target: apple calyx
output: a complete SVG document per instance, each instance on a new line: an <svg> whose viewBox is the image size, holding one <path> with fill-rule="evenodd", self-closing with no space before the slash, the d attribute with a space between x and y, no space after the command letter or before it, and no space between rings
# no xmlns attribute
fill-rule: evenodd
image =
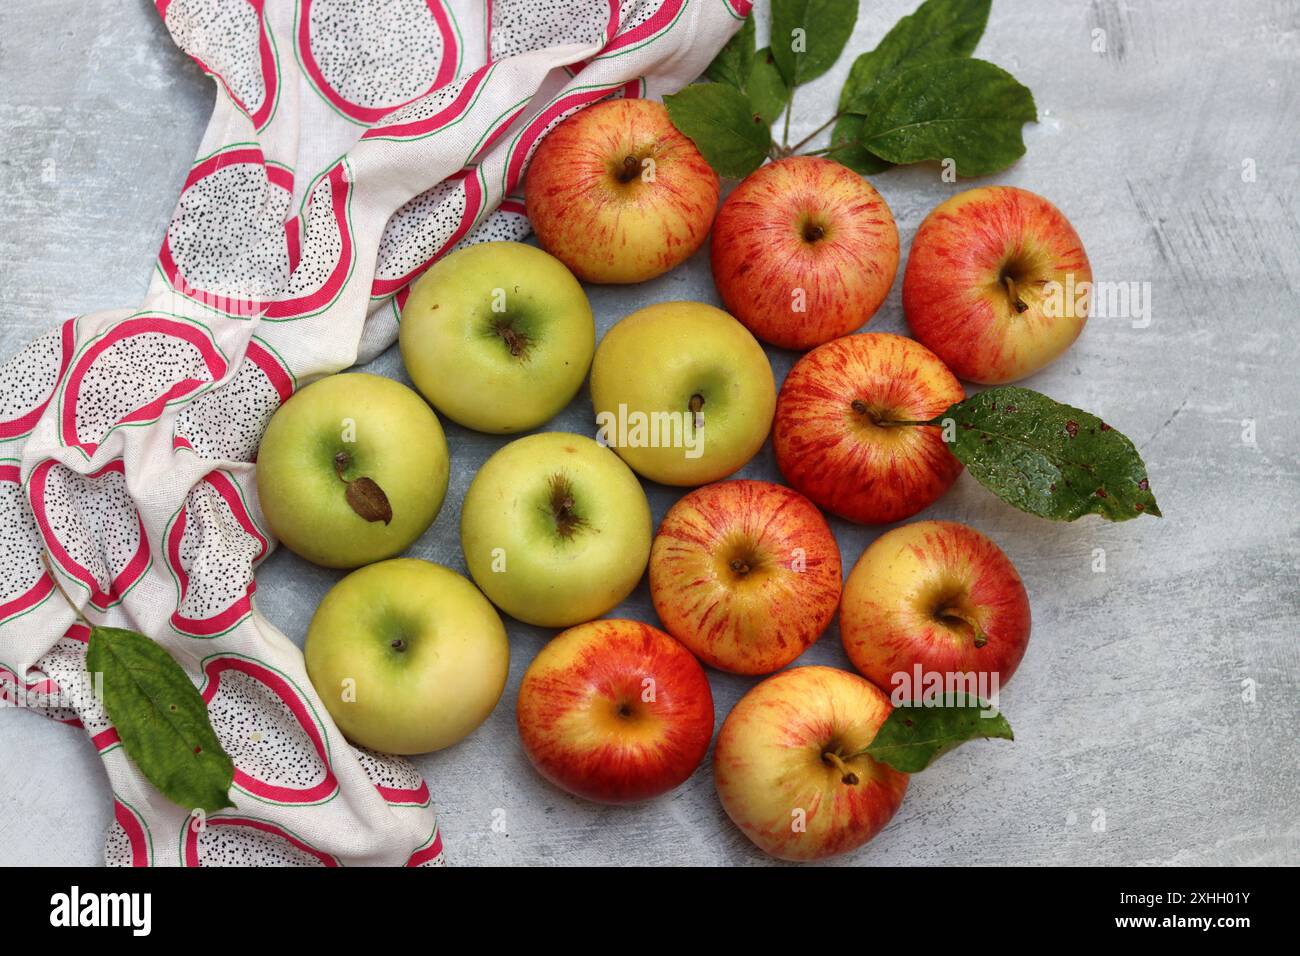
<svg viewBox="0 0 1300 956"><path fill-rule="evenodd" d="M839 755L831 751L825 751L822 755L823 762L835 768L841 775L841 782L854 787L860 783L860 779L856 773L852 771Z"/></svg>
<svg viewBox="0 0 1300 956"><path fill-rule="evenodd" d="M571 483L567 476L557 473L551 477L549 505L555 524L557 534L564 539L570 539L578 531L586 526L586 521L577 511Z"/></svg>
<svg viewBox="0 0 1300 956"><path fill-rule="evenodd" d="M825 231L823 227L815 223L809 222L804 225L802 232L804 241L810 244L814 244L825 238Z"/></svg>
<svg viewBox="0 0 1300 956"><path fill-rule="evenodd" d="M345 499L354 512L368 522L381 521L386 525L391 522L393 515L391 506L384 491L373 479L364 476L349 480L344 475L352 461L346 452L339 451L334 458L334 469L337 476L345 485Z"/></svg>

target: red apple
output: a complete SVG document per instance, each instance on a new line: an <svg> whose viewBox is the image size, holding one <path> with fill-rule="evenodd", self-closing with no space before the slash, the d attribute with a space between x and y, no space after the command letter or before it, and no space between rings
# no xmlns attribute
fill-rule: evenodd
<svg viewBox="0 0 1300 956"><path fill-rule="evenodd" d="M526 185L526 212L542 247L565 263L580 279L600 283L635 283L657 276L685 260L703 244L717 210L719 179L692 142L674 127L662 103L638 99L618 99L591 106L565 120L545 138L531 162Z"/></svg>
<svg viewBox="0 0 1300 956"><path fill-rule="evenodd" d="M716 787L725 811L746 836L767 853L786 860L812 860L854 850L872 839L888 822L900 806L909 776L860 753L872 740L892 709L883 691L856 675L835 668L811 666L791 669L768 678L749 691L730 712L720 732L713 760Z"/></svg>
<svg viewBox="0 0 1300 956"><path fill-rule="evenodd" d="M942 693L958 692L990 701L1011 677L1023 657L1030 635L1030 609L1027 594L1016 568L994 542L974 529L955 522L919 521L896 528L879 537L864 551L846 582L840 616L841 637L848 657L860 672L892 696L894 703L918 702L924 699L931 674L944 681Z"/></svg>
<svg viewBox="0 0 1300 956"><path fill-rule="evenodd" d="M1028 376L1058 358L1078 337L1087 319L1092 276L1089 262L1078 235L1061 211L1041 196L1015 187L996 186L973 189L955 195L934 209L922 223L914 240L904 276L903 309L913 333L963 379L986 384L1006 383Z"/></svg>
<svg viewBox="0 0 1300 956"><path fill-rule="evenodd" d="M833 618L841 590L841 560L836 542L821 512L806 497L786 487L762 481L734 480L701 487L680 499L664 517L652 546L649 569L651 595L658 615L667 630L707 664L737 674L765 674L783 668L817 640Z"/></svg>
<svg viewBox="0 0 1300 956"><path fill-rule="evenodd" d="M965 397L960 383L933 353L913 340L890 334L867 333L834 340L812 351L799 360L786 377L778 397L773 436L778 467L789 483L824 508L859 523L889 523L907 518L931 504L951 486L963 467L945 445L941 428L890 424L898 421L928 421Z"/></svg>
<svg viewBox="0 0 1300 956"><path fill-rule="evenodd" d="M638 621L603 619L573 627L559 634L544 647L525 672L517 703L517 724L526 754L540 773L558 787L588 799L608 803L629 803L668 793L687 779L703 759L711 739L714 720L711 690L703 669L690 652L663 631Z"/></svg>
<svg viewBox="0 0 1300 956"><path fill-rule="evenodd" d="M727 309L760 339L786 349L807 349L858 329L871 319L889 292L899 263L899 236L889 206L867 180L840 164L822 158L802 156L787 158L758 168L729 195L716 219L710 256L715 283Z"/></svg>

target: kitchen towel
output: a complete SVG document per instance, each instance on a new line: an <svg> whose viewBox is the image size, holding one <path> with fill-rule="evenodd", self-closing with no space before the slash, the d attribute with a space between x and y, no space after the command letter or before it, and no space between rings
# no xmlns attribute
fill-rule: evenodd
<svg viewBox="0 0 1300 956"><path fill-rule="evenodd" d="M393 343L406 289L433 260L462 243L525 237L528 227L519 195L530 156L547 132L574 111L609 97L659 97L696 79L750 11L744 0L160 0L156 8L175 42L217 83L216 106L161 246L148 295L140 306L69 318L0 367L0 696L83 729L104 759L115 810L104 853L109 864L182 866L230 864L437 865L445 860L430 790L408 762L348 745L308 681L300 651L258 613L255 569L275 545L258 506L254 477L256 447L269 417L300 385L373 357ZM165 800L132 765L83 672L88 631L58 592L61 587L92 623L134 628L162 644L189 673L206 702L214 729L236 765L232 809L201 819Z"/></svg>

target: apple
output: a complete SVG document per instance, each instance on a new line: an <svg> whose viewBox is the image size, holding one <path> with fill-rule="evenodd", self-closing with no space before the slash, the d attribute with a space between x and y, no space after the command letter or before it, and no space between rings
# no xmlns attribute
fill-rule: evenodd
<svg viewBox="0 0 1300 956"><path fill-rule="evenodd" d="M260 506L276 537L291 550L315 564L337 568L352 568L396 555L411 545L432 524L443 502L450 472L446 438L435 414L414 391L388 378L362 373L330 375L296 392L272 415L258 451L256 475Z"/></svg>
<svg viewBox="0 0 1300 956"><path fill-rule="evenodd" d="M403 361L417 389L442 413L462 425L482 432L511 433L533 428L552 418L572 400L585 379L595 347L595 327L591 308L580 284L559 260L537 248L516 242L488 242L468 246L434 263L415 284L402 312L399 340Z"/></svg>
<svg viewBox="0 0 1300 956"><path fill-rule="evenodd" d="M712 694L702 667L687 650L662 631L639 621L607 619L586 623L560 633L542 649L526 671L519 692L516 713L521 742L530 761L545 778L570 793L603 803L628 803L648 799L670 791L688 779L707 753L714 725Z"/></svg>
<svg viewBox="0 0 1300 956"><path fill-rule="evenodd" d="M889 523L907 518L933 503L955 480L963 467L945 445L941 429L892 424L899 421L928 421L965 397L960 383L934 354L915 341L891 334L866 333L836 339L809 352L796 363L784 381L777 404L773 440L778 467L789 483L822 507L857 523Z"/></svg>
<svg viewBox="0 0 1300 956"><path fill-rule="evenodd" d="M861 556L846 581L840 615L841 636L846 653L857 670L889 694L895 703L923 701L927 674L942 678L946 689L956 675L973 676L975 686L963 683L961 693L995 700L1001 686L1011 678L1025 652L1030 634L1030 609L1026 590L1013 564L994 542L973 528L955 522L919 521L891 530L874 541Z"/></svg>
<svg viewBox="0 0 1300 956"><path fill-rule="evenodd" d="M565 627L599 617L622 601L636 587L648 562L652 528L649 504L637 478L613 452L587 437L550 431L514 440L493 454L477 472L464 498L461 519L461 542L468 569L475 582L497 606L519 620L542 627Z"/></svg>
<svg viewBox="0 0 1300 956"><path fill-rule="evenodd" d="M965 190L931 210L916 234L905 271L902 297L906 320L917 338L937 354L961 379L988 384L1000 384L1023 378L1053 362L1077 339L1087 320L1092 277L1089 261L1077 234L1062 212L1041 196L1016 187L996 186Z"/></svg>
<svg viewBox="0 0 1300 956"><path fill-rule="evenodd" d="M692 486L719 480L744 466L761 447L771 426L776 392L770 364L761 346L739 322L718 308L695 302L665 302L639 309L615 324L602 339L593 360L590 387L601 442L610 445L639 475L667 485Z"/></svg>
<svg viewBox="0 0 1300 956"><path fill-rule="evenodd" d="M728 715L719 734L713 760L715 783L723 808L732 821L764 852L782 859L801 861L818 859L853 850L868 842L886 825L900 806L909 777L861 753L871 742L892 708L883 692L859 676L832 667L805 666L784 671L762 681L743 696Z"/></svg>
<svg viewBox="0 0 1300 956"><path fill-rule="evenodd" d="M762 340L782 348L804 350L856 330L872 318L888 294L899 266L899 234L887 203L867 180L839 163L818 157L796 156L765 165L749 175L726 199L716 219L711 246L711 263L715 283L726 309Z"/></svg>
<svg viewBox="0 0 1300 956"><path fill-rule="evenodd" d="M563 261L582 280L599 283L637 283L661 274L689 258L705 241L716 212L720 189L719 178L692 142L674 127L662 103L639 99L617 99L590 106L565 120L545 138L532 159L526 179L526 212L542 247Z"/></svg>
<svg viewBox="0 0 1300 956"><path fill-rule="evenodd" d="M326 594L310 623L303 653L309 678L343 734L356 744L386 753L411 754L443 749L463 739L489 716L505 687L510 650L505 629L494 608L468 580L444 566L416 559L400 558L376 563L348 574Z"/></svg>
<svg viewBox="0 0 1300 956"><path fill-rule="evenodd" d="M665 628L709 666L740 674L769 674L790 663L817 640L833 618L841 593L841 564L838 546L821 512L806 497L787 487L763 481L735 480L704 486L685 495L665 515L652 546L649 569L651 595L657 613Z"/></svg>

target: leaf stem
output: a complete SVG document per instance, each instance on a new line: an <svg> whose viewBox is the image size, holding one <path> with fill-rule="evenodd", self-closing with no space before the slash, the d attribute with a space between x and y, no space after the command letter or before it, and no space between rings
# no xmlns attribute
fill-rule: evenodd
<svg viewBox="0 0 1300 956"><path fill-rule="evenodd" d="M818 135L838 120L842 114L837 111L833 116L814 131L790 148L790 152L797 152Z"/></svg>
<svg viewBox="0 0 1300 956"><path fill-rule="evenodd" d="M790 94L787 101L784 120L784 127L782 141L782 148L788 156L789 144L789 134L794 95L796 87L792 85L790 90Z"/></svg>
<svg viewBox="0 0 1300 956"><path fill-rule="evenodd" d="M851 140L846 140L837 144L817 150L809 151L801 155L813 156L826 155L837 152L839 152L856 144Z"/></svg>

